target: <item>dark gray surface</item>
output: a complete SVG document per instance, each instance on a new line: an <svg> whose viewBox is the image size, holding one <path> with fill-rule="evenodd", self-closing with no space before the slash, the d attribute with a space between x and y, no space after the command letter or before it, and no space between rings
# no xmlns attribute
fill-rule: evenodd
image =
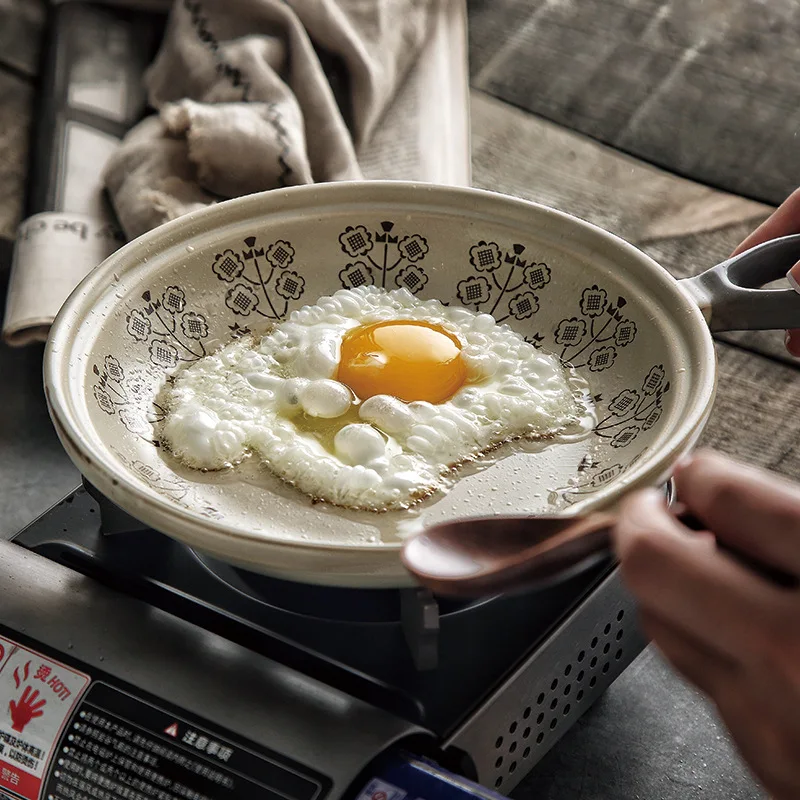
<svg viewBox="0 0 800 800"><path fill-rule="evenodd" d="M45 15L45 0L0 0L0 65L9 69L23 76L35 76L38 68L39 51L41 38L40 34Z"/></svg>
<svg viewBox="0 0 800 800"><path fill-rule="evenodd" d="M509 102L692 179L777 204L800 183L800 151L797 134L800 123L800 4L793 0L731 2L724 0L469 0L472 85Z"/></svg>
<svg viewBox="0 0 800 800"><path fill-rule="evenodd" d="M37 346L21 349L13 349L0 344L0 538L7 538L25 524L58 500L79 483L79 475L61 447L47 413L41 378L43 347ZM0 280L5 284L7 272L0 269ZM5 290L2 291L0 302L5 303Z"/></svg>
<svg viewBox="0 0 800 800"><path fill-rule="evenodd" d="M638 658L597 703L538 766L534 773L512 795L519 800L691 800L700 799L753 800L767 796L753 785L746 768L737 757L725 734L719 727L712 709L671 671L654 648L650 647Z"/></svg>

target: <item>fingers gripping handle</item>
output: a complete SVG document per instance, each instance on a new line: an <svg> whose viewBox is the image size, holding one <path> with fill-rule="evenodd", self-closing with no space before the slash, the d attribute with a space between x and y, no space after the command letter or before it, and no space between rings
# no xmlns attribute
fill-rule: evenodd
<svg viewBox="0 0 800 800"><path fill-rule="evenodd" d="M759 287L784 277L790 268L800 260L800 235L793 235L766 242L727 260L693 278L684 279L679 282L701 308L712 331L761 330L800 328L800 293L792 289L763 289Z"/></svg>

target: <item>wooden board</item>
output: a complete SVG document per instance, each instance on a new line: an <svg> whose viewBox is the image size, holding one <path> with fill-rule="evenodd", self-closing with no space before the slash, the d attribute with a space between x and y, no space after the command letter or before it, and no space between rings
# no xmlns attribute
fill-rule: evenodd
<svg viewBox="0 0 800 800"><path fill-rule="evenodd" d="M0 68L5 67L28 76L35 76L38 70L41 34L44 23L46 7L45 0L0 0Z"/></svg>
<svg viewBox="0 0 800 800"><path fill-rule="evenodd" d="M719 381L717 399L701 443L744 461L775 471L795 480L800 480L800 416L797 411L800 394L800 372L796 367L778 363L772 359L754 354L735 346L719 343L717 349L719 364Z"/></svg>
<svg viewBox="0 0 800 800"><path fill-rule="evenodd" d="M703 0L559 0L470 0L472 85L542 116L693 179L777 204L800 182L800 149L796 136L800 121L800 5L794 0Z"/></svg>
<svg viewBox="0 0 800 800"><path fill-rule="evenodd" d="M691 276L725 259L742 239L773 209L678 177L522 111L473 90L472 107L474 182L479 187L498 190L556 207L599 225L638 245L678 278ZM784 348L782 332L722 334L719 339L736 343L793 364Z"/></svg>
<svg viewBox="0 0 800 800"><path fill-rule="evenodd" d="M28 136L33 98L33 89L31 84L0 69L0 155L0 234L0 238L13 238L23 207L27 169Z"/></svg>
<svg viewBox="0 0 800 800"><path fill-rule="evenodd" d="M772 208L683 179L527 113L478 91L472 91L473 181L476 186L499 190L559 208L591 221L637 244L715 230L742 223L754 225L769 214Z"/></svg>

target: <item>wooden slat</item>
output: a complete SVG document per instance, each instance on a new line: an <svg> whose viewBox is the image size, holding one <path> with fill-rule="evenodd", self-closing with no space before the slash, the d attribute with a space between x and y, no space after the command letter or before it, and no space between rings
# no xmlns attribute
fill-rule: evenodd
<svg viewBox="0 0 800 800"><path fill-rule="evenodd" d="M5 65L26 75L33 76L37 74L42 30L44 25L46 5L45 0L0 0L0 66Z"/></svg>
<svg viewBox="0 0 800 800"><path fill-rule="evenodd" d="M471 2L473 85L507 101L693 179L778 204L800 181L800 148L795 137L800 121L800 5L794 0L693 1L685 0L567 0L533 3L529 0Z"/></svg>
<svg viewBox="0 0 800 800"><path fill-rule="evenodd" d="M469 28L469 61L470 71L473 76L478 75L495 59L504 55L505 47L511 36L525 24L531 15L544 5L544 0L467 0Z"/></svg>
<svg viewBox="0 0 800 800"><path fill-rule="evenodd" d="M472 91L473 179L475 186L498 190L556 207L591 221L635 243L685 236L743 223L754 225L770 213L771 207L717 191L697 183L682 179L515 108L480 92Z"/></svg>
<svg viewBox="0 0 800 800"><path fill-rule="evenodd" d="M746 462L775 471L795 480L800 480L800 416L797 411L800 394L800 371L792 366L781 364L772 359L747 352L735 346L719 343L717 349L719 364L719 386L714 408L703 438L704 444Z"/></svg>
<svg viewBox="0 0 800 800"><path fill-rule="evenodd" d="M480 187L498 190L553 206L595 223L641 247L678 278L691 276L727 258L738 243L773 209L669 174L478 92L473 91L472 100L474 183ZM722 334L721 340L737 343L794 364L784 349L782 332Z"/></svg>
<svg viewBox="0 0 800 800"><path fill-rule="evenodd" d="M29 128L33 98L33 90L30 84L0 70L0 159L0 237L13 238L16 226L22 212L26 177Z"/></svg>

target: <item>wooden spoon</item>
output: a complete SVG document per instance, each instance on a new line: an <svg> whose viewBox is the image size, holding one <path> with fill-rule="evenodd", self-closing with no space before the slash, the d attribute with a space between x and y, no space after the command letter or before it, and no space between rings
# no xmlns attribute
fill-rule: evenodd
<svg viewBox="0 0 800 800"><path fill-rule="evenodd" d="M533 516L525 517L499 516L464 519L432 526L404 543L402 559L407 569L422 585L442 596L479 597L520 589L534 589L563 580L613 557L611 532L617 520L615 514L596 512L585 516ZM772 582L784 587L795 588L798 584L798 578L764 565L717 542L717 546L749 568ZM693 530L704 530L704 526L677 504L672 510L678 520Z"/></svg>

